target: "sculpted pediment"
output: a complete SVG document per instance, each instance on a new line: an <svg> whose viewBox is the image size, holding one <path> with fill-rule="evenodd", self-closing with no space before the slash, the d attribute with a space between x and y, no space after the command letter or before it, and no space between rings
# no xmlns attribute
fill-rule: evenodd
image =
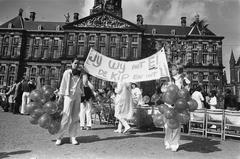
<svg viewBox="0 0 240 159"><path fill-rule="evenodd" d="M108 13L103 13L101 14L97 14L89 16L72 23L67 24L66 27L71 27L71 26L75 28L114 28L127 29L131 28L134 29L138 29L140 28L136 25L130 22L119 17L114 16Z"/></svg>

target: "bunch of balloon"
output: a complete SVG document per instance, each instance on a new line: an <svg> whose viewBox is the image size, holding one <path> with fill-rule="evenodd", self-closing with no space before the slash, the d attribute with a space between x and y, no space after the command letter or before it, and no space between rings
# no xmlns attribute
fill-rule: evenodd
<svg viewBox="0 0 240 159"><path fill-rule="evenodd" d="M193 99L190 96L190 94L188 90L184 88L183 89L179 89L175 84L171 84L166 88L166 92L163 93L162 99L164 103L157 106L162 115L164 115L164 119L163 117L159 115L158 119L155 124L160 125L164 124L163 123L163 122L168 125L169 128L174 129L178 128L181 124L187 124L190 118L190 113L188 112L192 112L197 109L197 102Z"/></svg>
<svg viewBox="0 0 240 159"><path fill-rule="evenodd" d="M30 94L30 102L27 106L27 111L29 115L30 113L30 123L36 125L38 124L41 128L48 129L49 134L55 134L59 131L60 127L61 117L62 105L58 104L55 97L54 90L51 86L47 85L46 85L41 88L42 89L37 89L33 90Z"/></svg>

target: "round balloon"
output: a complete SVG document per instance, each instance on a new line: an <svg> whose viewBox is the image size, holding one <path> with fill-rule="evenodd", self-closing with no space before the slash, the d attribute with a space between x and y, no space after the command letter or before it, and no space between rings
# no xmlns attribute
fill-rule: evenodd
<svg viewBox="0 0 240 159"><path fill-rule="evenodd" d="M40 108L35 108L37 109L33 110L32 114L31 112L31 117L32 117L38 120L45 112Z"/></svg>
<svg viewBox="0 0 240 159"><path fill-rule="evenodd" d="M50 87L48 88L47 88L43 91L43 95L46 100L46 101L50 101L50 100L55 94L54 93L54 89Z"/></svg>
<svg viewBox="0 0 240 159"><path fill-rule="evenodd" d="M43 92L48 89L53 88L49 85L44 85L42 88L42 90Z"/></svg>
<svg viewBox="0 0 240 159"><path fill-rule="evenodd" d="M35 109L43 107L41 106L43 105L39 102L31 102L27 104L26 107L26 112L29 114L31 114Z"/></svg>
<svg viewBox="0 0 240 159"><path fill-rule="evenodd" d="M166 110L164 114L166 119L171 119L175 117L176 115L176 111L174 109L170 108L167 110Z"/></svg>
<svg viewBox="0 0 240 159"><path fill-rule="evenodd" d="M172 84L167 87L167 92L173 92L177 93L179 90L178 86L174 84Z"/></svg>
<svg viewBox="0 0 240 159"><path fill-rule="evenodd" d="M157 102L160 98L160 96L159 95L155 93L156 94L153 94L151 98L151 102Z"/></svg>
<svg viewBox="0 0 240 159"><path fill-rule="evenodd" d="M50 115L46 113L44 114L38 119L38 123L40 127L47 129L48 129L49 125L50 125L51 121L52 120Z"/></svg>
<svg viewBox="0 0 240 159"><path fill-rule="evenodd" d="M146 96L143 97L143 101L145 104L149 103L150 99L150 97L146 95Z"/></svg>
<svg viewBox="0 0 240 159"><path fill-rule="evenodd" d="M31 92L29 97L32 102L40 102L43 97L43 95L42 91L36 89L32 91Z"/></svg>
<svg viewBox="0 0 240 159"><path fill-rule="evenodd" d="M171 129L175 129L179 128L180 124L178 120L174 118L172 119L168 119L167 122L167 126Z"/></svg>
<svg viewBox="0 0 240 159"><path fill-rule="evenodd" d="M183 124L187 124L189 122L190 118L190 113L189 115L188 111L184 111L180 113L178 113L178 118L179 122Z"/></svg>
<svg viewBox="0 0 240 159"><path fill-rule="evenodd" d="M187 103L188 103L189 107L189 111L192 112L198 108L198 106L197 101L191 98Z"/></svg>
<svg viewBox="0 0 240 159"><path fill-rule="evenodd" d="M175 103L178 97L177 92L165 92L162 97L162 100L166 103L171 105Z"/></svg>
<svg viewBox="0 0 240 159"><path fill-rule="evenodd" d="M176 107L174 107L178 112L182 112L188 108L189 107L187 102L186 99L182 98L180 98L175 102L174 106Z"/></svg>
<svg viewBox="0 0 240 159"><path fill-rule="evenodd" d="M38 124L38 119L34 118L35 117L30 116L29 120L31 124L35 125Z"/></svg>
<svg viewBox="0 0 240 159"><path fill-rule="evenodd" d="M56 113L56 112L58 108L57 103L55 102L50 101L46 103L43 105L43 111L49 114L53 114Z"/></svg>
<svg viewBox="0 0 240 159"><path fill-rule="evenodd" d="M188 90L185 88L181 89L178 91L178 94L179 98L183 98L187 100L190 98L190 94Z"/></svg>
<svg viewBox="0 0 240 159"><path fill-rule="evenodd" d="M60 129L61 123L56 121L52 121L54 122L51 122L48 128L48 132L53 135L57 133L58 133L58 132Z"/></svg>
<svg viewBox="0 0 240 159"><path fill-rule="evenodd" d="M160 113L152 115L153 121L154 126L157 127L162 127L164 124L164 115L162 114L158 114Z"/></svg>
<svg viewBox="0 0 240 159"><path fill-rule="evenodd" d="M158 108L162 115L163 113L164 115L165 111L166 111L170 108L165 104L162 104L158 106Z"/></svg>

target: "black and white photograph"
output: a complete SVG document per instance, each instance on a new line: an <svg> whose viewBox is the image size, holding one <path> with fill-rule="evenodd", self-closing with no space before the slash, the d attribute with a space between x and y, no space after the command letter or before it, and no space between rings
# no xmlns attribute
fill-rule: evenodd
<svg viewBox="0 0 240 159"><path fill-rule="evenodd" d="M162 159L240 159L240 17L240 0L0 0L0 159Z"/></svg>

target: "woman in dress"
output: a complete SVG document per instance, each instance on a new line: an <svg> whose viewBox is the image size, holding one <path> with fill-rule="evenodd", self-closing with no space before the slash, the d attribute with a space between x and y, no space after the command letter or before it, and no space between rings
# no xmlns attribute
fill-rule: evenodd
<svg viewBox="0 0 240 159"><path fill-rule="evenodd" d="M133 101L131 92L131 88L130 83L126 83L125 82L121 83L118 83L116 88L115 89L116 94L115 101L115 117L119 120L118 127L114 132L118 133L122 133L126 134L130 129L131 128L128 123L127 120L132 119L133 113ZM122 128L124 127L124 129L122 132Z"/></svg>

